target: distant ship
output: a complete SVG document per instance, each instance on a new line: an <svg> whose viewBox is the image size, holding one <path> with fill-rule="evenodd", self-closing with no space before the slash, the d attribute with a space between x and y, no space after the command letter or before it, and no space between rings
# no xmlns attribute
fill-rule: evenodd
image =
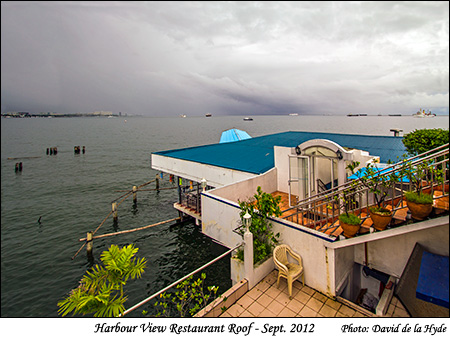
<svg viewBox="0 0 450 341"><path fill-rule="evenodd" d="M212 115L211 113L208 113L204 116L209 117L213 116Z"/></svg>
<svg viewBox="0 0 450 341"><path fill-rule="evenodd" d="M181 114L180 117L182 118L186 118L186 115L185 114Z"/></svg>
<svg viewBox="0 0 450 341"><path fill-rule="evenodd" d="M432 111L427 112L429 113L424 112L426 111L421 109L415 114L413 114L413 117L421 118L434 117L437 115L430 112Z"/></svg>
<svg viewBox="0 0 450 341"><path fill-rule="evenodd" d="M254 120L250 117L246 117L242 120L247 121L252 121Z"/></svg>
<svg viewBox="0 0 450 341"><path fill-rule="evenodd" d="M300 114L296 113L290 113L289 116L297 116Z"/></svg>

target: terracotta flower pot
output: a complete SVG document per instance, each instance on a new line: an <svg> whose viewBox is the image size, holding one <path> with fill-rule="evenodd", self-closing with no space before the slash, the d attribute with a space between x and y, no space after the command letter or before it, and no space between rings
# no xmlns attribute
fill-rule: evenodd
<svg viewBox="0 0 450 341"><path fill-rule="evenodd" d="M360 225L353 225L345 223L340 220L340 225L342 228L344 232L343 233L346 238L350 238L355 236L359 231L360 229Z"/></svg>
<svg viewBox="0 0 450 341"><path fill-rule="evenodd" d="M411 215L413 219L418 220L424 220L431 213L432 209L432 204L419 204L411 201L407 201L407 206L411 212Z"/></svg>
<svg viewBox="0 0 450 341"><path fill-rule="evenodd" d="M378 212L373 212L369 209L370 218L372 219L373 223L373 227L377 230L381 231L386 229L387 226L390 222L392 218L394 212L390 212L390 214L382 214Z"/></svg>

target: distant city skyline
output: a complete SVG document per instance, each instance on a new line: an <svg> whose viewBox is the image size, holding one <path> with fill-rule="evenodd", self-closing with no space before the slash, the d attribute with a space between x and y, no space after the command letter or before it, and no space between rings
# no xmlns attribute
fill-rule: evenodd
<svg viewBox="0 0 450 341"><path fill-rule="evenodd" d="M449 115L449 3L440 1L418 2L118 2L23 2L1 1L1 112L21 112L90 113L103 110L118 114L153 116L203 116L207 113L214 115L286 115L293 112L302 115L345 115L352 113L412 115L420 109L430 110L437 115Z"/></svg>

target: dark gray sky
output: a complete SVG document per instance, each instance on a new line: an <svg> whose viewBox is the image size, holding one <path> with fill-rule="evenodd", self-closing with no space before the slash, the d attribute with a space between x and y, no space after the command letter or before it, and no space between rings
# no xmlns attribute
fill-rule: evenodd
<svg viewBox="0 0 450 341"><path fill-rule="evenodd" d="M422 108L448 115L449 99L449 2L162 2L17 2L1 1L1 111L58 112L63 113L107 111L154 116L203 115L209 112L214 115L283 114L294 112L305 114L396 113L411 114Z"/></svg>

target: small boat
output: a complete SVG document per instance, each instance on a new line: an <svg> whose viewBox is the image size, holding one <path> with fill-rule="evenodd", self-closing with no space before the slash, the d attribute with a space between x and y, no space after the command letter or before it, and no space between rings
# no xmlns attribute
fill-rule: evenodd
<svg viewBox="0 0 450 341"><path fill-rule="evenodd" d="M182 118L186 118L186 115L185 114L181 114L180 117Z"/></svg>
<svg viewBox="0 0 450 341"><path fill-rule="evenodd" d="M242 120L247 121L252 121L254 120L250 117L246 117Z"/></svg>
<svg viewBox="0 0 450 341"><path fill-rule="evenodd" d="M209 117L213 116L212 115L211 113L208 113L204 116Z"/></svg>
<svg viewBox="0 0 450 341"><path fill-rule="evenodd" d="M290 113L289 116L297 116L300 114L296 113Z"/></svg>

